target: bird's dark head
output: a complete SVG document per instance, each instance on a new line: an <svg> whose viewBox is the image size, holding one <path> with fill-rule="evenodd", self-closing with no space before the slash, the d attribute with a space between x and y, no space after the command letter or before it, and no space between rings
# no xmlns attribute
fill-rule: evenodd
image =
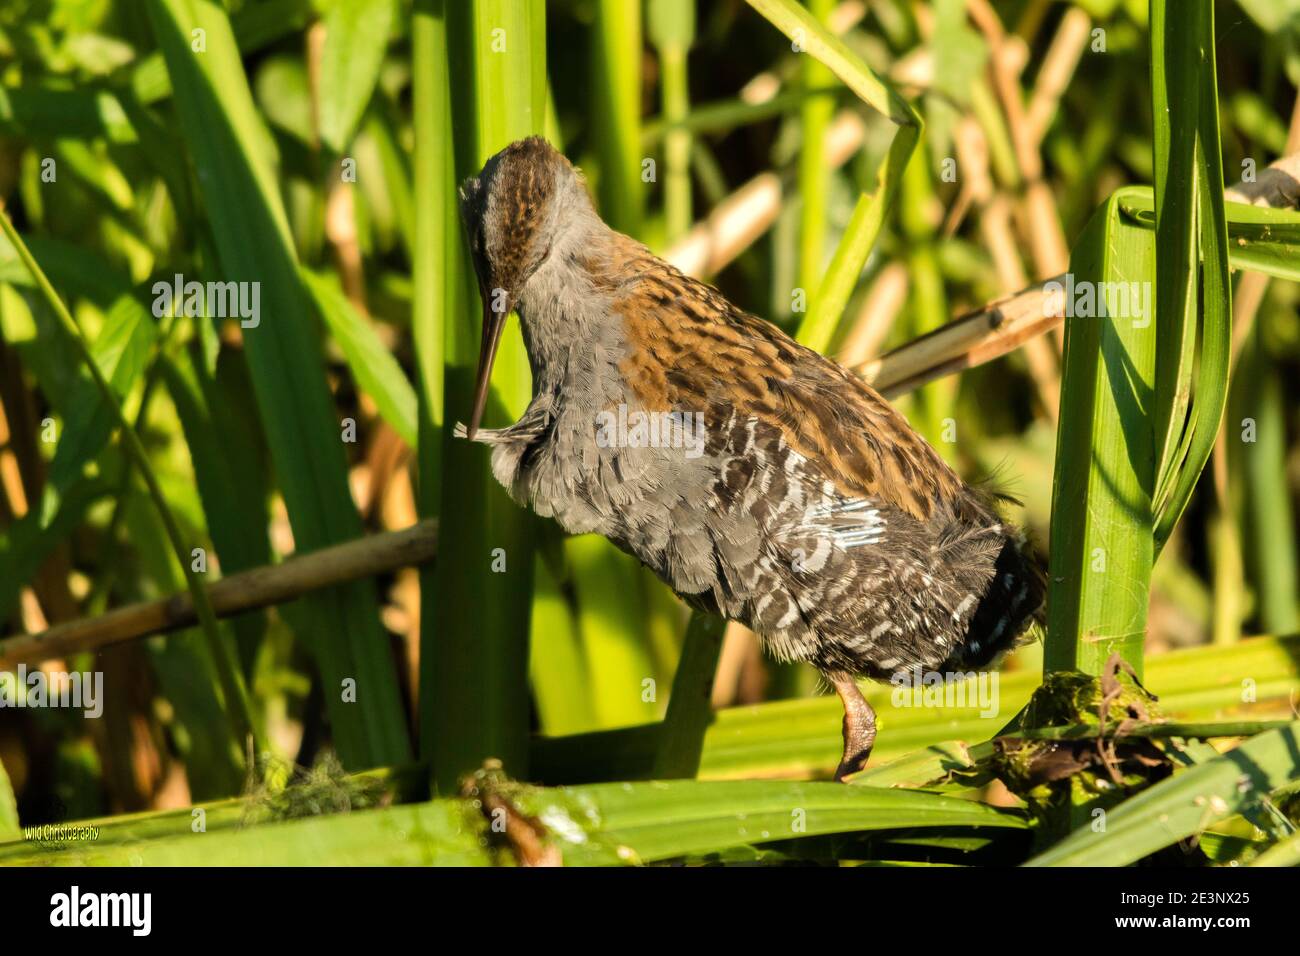
<svg viewBox="0 0 1300 956"><path fill-rule="evenodd" d="M516 306L525 286L565 237L566 227L574 218L566 213L591 204L581 177L565 157L540 136L518 140L488 159L480 173L465 180L460 189L460 207L483 304L483 334L474 407L467 434L472 438L478 427L486 400L492 364L506 317Z"/></svg>

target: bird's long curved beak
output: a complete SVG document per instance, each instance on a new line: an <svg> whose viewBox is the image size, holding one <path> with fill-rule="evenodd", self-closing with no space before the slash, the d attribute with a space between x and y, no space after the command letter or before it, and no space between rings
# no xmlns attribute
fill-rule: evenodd
<svg viewBox="0 0 1300 956"><path fill-rule="evenodd" d="M470 420L467 431L467 438L472 442L480 425L485 408L490 385L491 372L500 339L509 309L504 309L498 312L492 309L492 298L487 289L481 289L482 309L482 337L477 371L474 401Z"/></svg>

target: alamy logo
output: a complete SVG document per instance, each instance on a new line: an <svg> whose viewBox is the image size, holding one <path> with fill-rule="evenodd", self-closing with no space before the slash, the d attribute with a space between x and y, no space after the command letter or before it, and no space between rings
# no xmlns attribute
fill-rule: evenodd
<svg viewBox="0 0 1300 956"><path fill-rule="evenodd" d="M1076 281L1072 273L1066 273L1062 284L1057 278L1044 283L1044 315L1049 316L1060 315L1069 318L1099 318L1106 317L1131 320L1133 328L1147 328L1152 322L1152 285L1149 281L1109 282Z"/></svg>
<svg viewBox="0 0 1300 956"><path fill-rule="evenodd" d="M661 448L684 449L686 459L697 459L703 454L706 440L704 417L702 412L678 412L630 411L625 403L621 403L616 411L608 410L599 412L596 417L597 432L596 437L597 445L602 448Z"/></svg>
<svg viewBox="0 0 1300 956"><path fill-rule="evenodd" d="M16 672L0 671L0 708L58 708L83 709L87 718L100 718L103 710L102 688L103 672L53 672L49 674L39 669L28 671L26 664L20 664Z"/></svg>
<svg viewBox="0 0 1300 956"><path fill-rule="evenodd" d="M73 885L69 893L56 893L51 898L50 925L56 927L130 927L134 936L148 936L151 931L151 893L81 893L78 886Z"/></svg>
<svg viewBox="0 0 1300 956"><path fill-rule="evenodd" d="M891 702L894 707L964 707L978 708L982 719L996 717L999 712L999 673L995 671L947 672L925 671L918 665L910 669L893 674L890 679L892 685Z"/></svg>
<svg viewBox="0 0 1300 956"><path fill-rule="evenodd" d="M210 318L238 318L242 328L256 328L260 323L260 282L211 281L204 283L195 280L185 281L184 276L178 273L171 284L164 281L157 281L152 288L154 296L152 311L154 316L160 318L174 312L190 317L202 316Z"/></svg>

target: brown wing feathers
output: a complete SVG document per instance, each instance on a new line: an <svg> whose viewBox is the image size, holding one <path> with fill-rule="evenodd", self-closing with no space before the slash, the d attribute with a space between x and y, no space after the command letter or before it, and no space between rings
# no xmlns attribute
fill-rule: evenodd
<svg viewBox="0 0 1300 956"><path fill-rule="evenodd" d="M734 407L743 418L755 418L776 425L798 452L819 463L843 493L883 500L924 521L939 503L955 503L963 491L958 477L877 392L833 363L797 343L772 324L734 308L716 290L681 273L632 240L620 237L612 273L628 279L611 287L614 311L622 317L632 347L621 368L636 396L649 409L711 410Z"/></svg>

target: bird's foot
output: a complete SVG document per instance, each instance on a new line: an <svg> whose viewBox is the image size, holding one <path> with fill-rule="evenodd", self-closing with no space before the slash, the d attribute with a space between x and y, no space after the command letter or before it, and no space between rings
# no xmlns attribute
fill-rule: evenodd
<svg viewBox="0 0 1300 956"><path fill-rule="evenodd" d="M497 429L489 429L479 428L471 440L476 443L492 444L532 442L545 433L554 419L548 407L544 406L531 407L521 419L509 427ZM454 438L469 438L467 426L461 422L456 422L453 428Z"/></svg>
<svg viewBox="0 0 1300 956"><path fill-rule="evenodd" d="M472 439L473 443L494 444L510 440L509 429L485 429L479 428ZM453 434L455 438L465 439L469 437L467 426L461 422L456 422L453 428Z"/></svg>
<svg viewBox="0 0 1300 956"><path fill-rule="evenodd" d="M876 734L876 716L874 710L862 695L852 675L833 674L827 675L840 698L845 710L843 721L843 755L834 776L835 782L843 782L845 778L863 769L866 765L873 747Z"/></svg>
<svg viewBox="0 0 1300 956"><path fill-rule="evenodd" d="M833 778L834 782L845 782L846 778L864 769L868 761L872 749L870 745L864 748L859 748L851 745L846 738L845 749L841 760L836 770Z"/></svg>

